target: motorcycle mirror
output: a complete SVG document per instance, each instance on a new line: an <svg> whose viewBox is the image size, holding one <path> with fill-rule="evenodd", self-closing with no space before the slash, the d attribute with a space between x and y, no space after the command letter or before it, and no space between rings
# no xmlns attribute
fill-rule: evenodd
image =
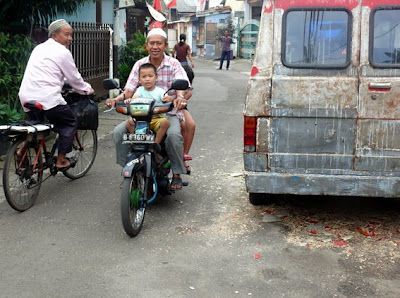
<svg viewBox="0 0 400 298"><path fill-rule="evenodd" d="M117 81L113 79L109 78L108 79L104 79L102 85L103 83L103 88L107 90L115 89L119 89L119 85Z"/></svg>
<svg viewBox="0 0 400 298"><path fill-rule="evenodd" d="M188 81L187 81L183 79L177 79L173 81L171 87L163 94L165 95L171 90L184 90L188 89L189 86Z"/></svg>
<svg viewBox="0 0 400 298"><path fill-rule="evenodd" d="M188 89L189 86L188 81L187 81L183 79L177 79L173 81L170 89L177 90L184 90Z"/></svg>

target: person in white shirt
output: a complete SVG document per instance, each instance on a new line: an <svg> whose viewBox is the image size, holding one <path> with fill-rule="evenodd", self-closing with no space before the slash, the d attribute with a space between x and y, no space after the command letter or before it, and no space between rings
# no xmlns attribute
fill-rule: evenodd
<svg viewBox="0 0 400 298"><path fill-rule="evenodd" d="M73 139L77 129L77 123L76 118L64 99L61 94L65 78L75 91L81 94L93 94L94 92L90 84L86 83L83 79L76 66L71 53L68 48L72 41L72 37L73 31L71 26L62 18L51 23L48 28L49 34L49 39L45 42L35 47L30 56L19 91L19 96L22 107L26 101L35 101L41 104L44 114L47 118L54 126L55 131L59 134L59 142L58 155L56 166L59 170L65 170L69 168L71 164L65 155L72 150ZM30 119L33 115L32 111L24 107L24 109Z"/></svg>

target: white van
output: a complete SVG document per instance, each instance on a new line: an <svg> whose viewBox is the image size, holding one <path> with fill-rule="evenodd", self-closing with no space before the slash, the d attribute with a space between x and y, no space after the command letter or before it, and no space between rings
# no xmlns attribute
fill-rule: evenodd
<svg viewBox="0 0 400 298"><path fill-rule="evenodd" d="M251 204L260 204L271 194L322 195L349 196L400 197L400 0L264 0L255 57L248 85L244 114L244 162L246 186Z"/></svg>

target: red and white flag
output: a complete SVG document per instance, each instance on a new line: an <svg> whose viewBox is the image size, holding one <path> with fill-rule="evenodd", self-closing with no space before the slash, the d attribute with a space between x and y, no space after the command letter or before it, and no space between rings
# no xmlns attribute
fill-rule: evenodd
<svg viewBox="0 0 400 298"><path fill-rule="evenodd" d="M175 7L177 6L177 2L176 1L178 0L163 0L166 6L166 7L171 8Z"/></svg>
<svg viewBox="0 0 400 298"><path fill-rule="evenodd" d="M153 3L153 8L159 12L162 12L161 0L154 0ZM149 6L147 2L146 1L147 6Z"/></svg>

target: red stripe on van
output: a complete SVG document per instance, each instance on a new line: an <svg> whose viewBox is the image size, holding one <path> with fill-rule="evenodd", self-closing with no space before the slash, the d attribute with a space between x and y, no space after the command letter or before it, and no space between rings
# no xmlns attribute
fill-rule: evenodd
<svg viewBox="0 0 400 298"><path fill-rule="evenodd" d="M331 7L345 7L350 9L351 10L353 9L359 4L360 0L275 0L275 8L279 8L285 10L289 8L296 7L307 7L318 6L322 7L326 6ZM397 0L392 0L388 1L381 1L386 3L389 2L394 2ZM365 1L373 3L375 1L374 0Z"/></svg>
<svg viewBox="0 0 400 298"><path fill-rule="evenodd" d="M259 73L259 69L255 66L253 66L251 72L251 77L252 77L258 74Z"/></svg>
<svg viewBox="0 0 400 298"><path fill-rule="evenodd" d="M272 13L273 9L273 7L272 0L267 0L265 6L264 5L264 9L263 13Z"/></svg>
<svg viewBox="0 0 400 298"><path fill-rule="evenodd" d="M372 9L378 6L387 5L399 5L400 3L400 1L398 0L386 0L382 1L370 0L363 0L362 4L363 6L367 6L371 8Z"/></svg>

